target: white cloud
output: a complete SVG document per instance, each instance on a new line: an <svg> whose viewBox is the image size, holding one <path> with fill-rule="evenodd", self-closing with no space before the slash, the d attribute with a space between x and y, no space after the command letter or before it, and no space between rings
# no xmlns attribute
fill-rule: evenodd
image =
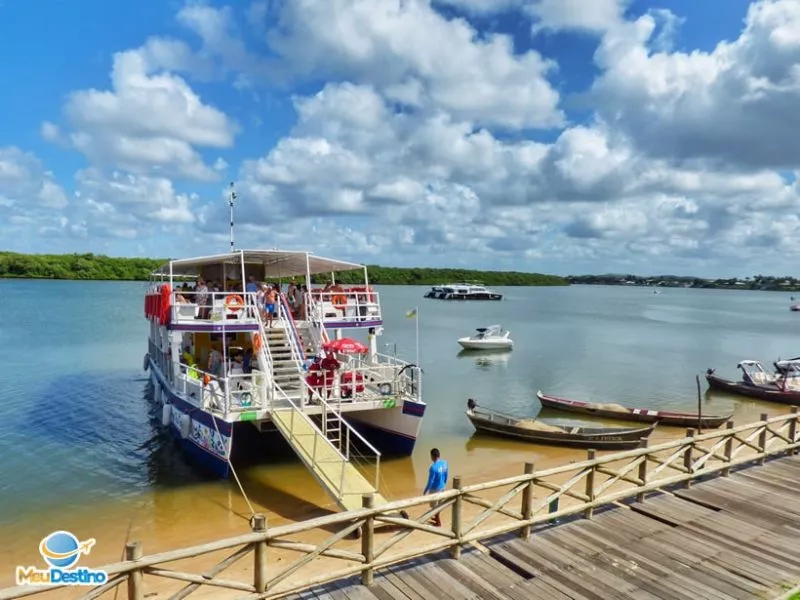
<svg viewBox="0 0 800 600"><path fill-rule="evenodd" d="M247 11L190 1L178 13L178 22L199 36L199 50L180 40L151 37L140 48L116 54L109 91L85 90L70 96L66 110L71 131L45 121L40 129L44 139L68 139L88 157L92 166L79 172L66 223L54 220L50 227L70 234L128 239L157 234L160 223L174 240L177 232L196 232L195 246L227 245L227 211L221 175L237 173L237 241L263 246L267 227L269 246L321 250L350 259L412 264L456 264L503 268L551 268L580 264L595 270L613 270L616 264L642 269L728 265L763 259L759 249L779 249L788 266L800 255L793 242L800 230L800 190L791 172L800 173L800 147L794 139L800 88L800 4L791 0L763 0L751 6L741 35L708 51L672 51L672 44L683 19L665 8L652 8L634 20L626 20L626 0L432 0L297 0L293 2L255 2ZM592 115L566 126L558 93L547 78L558 69L552 58L514 47L510 37L476 29L497 13L514 10L531 24L534 34L589 34L598 45L594 58L599 73L588 94ZM178 73L238 89L237 106L258 96L259 120L271 126L278 120L267 100L274 82L303 81L302 91L290 97L298 120L284 133L268 132L269 145L251 157L218 149L232 147L237 127L226 114L201 97ZM216 181L218 199L208 203L172 183L171 176ZM40 169L38 186L27 188L41 202L57 202L60 188ZM269 47L256 51L237 28L238 18ZM36 219L19 210L13 215L18 228ZM555 128L547 137L528 136L530 128ZM248 134L248 148L265 132Z"/></svg>
<svg viewBox="0 0 800 600"><path fill-rule="evenodd" d="M285 71L294 75L324 75L357 83L370 83L380 90L391 90L396 99L408 97L414 105L422 104L432 110L444 110L459 119L512 128L559 126L564 120L558 105L559 96L545 77L556 66L533 50L520 54L515 53L511 37L504 35L480 35L466 20L445 18L426 1L373 0L369 2L352 2L337 0L321 3L310 0L283 3L276 17L277 24L268 31L268 40L273 50L283 58Z"/></svg>
<svg viewBox="0 0 800 600"><path fill-rule="evenodd" d="M30 241L39 236L49 236L68 227L69 222L63 215L69 204L66 192L56 181L52 173L46 170L41 161L34 155L13 146L0 147L0 209L4 217L0 221L0 246L11 248Z"/></svg>
<svg viewBox="0 0 800 600"><path fill-rule="evenodd" d="M60 130L58 126L48 121L43 121L40 127L40 136L47 141L53 142L57 142L61 140L61 134Z"/></svg>
<svg viewBox="0 0 800 600"><path fill-rule="evenodd" d="M160 222L177 224L194 222L195 217L192 210L192 203L197 201L197 196L177 193L170 179L115 172L107 175L94 167L80 171L76 176L77 186L82 203L89 207L89 213L106 221L125 224L124 230L137 229L146 229L154 223Z"/></svg>
<svg viewBox="0 0 800 600"><path fill-rule="evenodd" d="M223 148L232 146L237 127L221 110L204 103L182 78L158 69L188 62L189 57L176 42L151 42L144 47L114 54L111 91L83 90L71 93L65 105L65 113L74 131L70 135L71 143L96 165L114 167L140 174L168 174L198 180L215 180L217 173L205 163L195 147Z"/></svg>
<svg viewBox="0 0 800 600"><path fill-rule="evenodd" d="M526 9L536 20L533 26L533 32L545 31L574 30L598 33L602 33L619 25L622 21L622 16L629 0L592 0L588 2L584 0L532 0L526 3Z"/></svg>
<svg viewBox="0 0 800 600"><path fill-rule="evenodd" d="M67 197L61 186L56 183L52 173L45 170L40 160L32 154L25 152L14 146L0 147L0 201L4 206L11 207L16 214L27 215L37 211L54 209L59 210L64 209L68 203Z"/></svg>
<svg viewBox="0 0 800 600"><path fill-rule="evenodd" d="M649 14L606 33L597 54L598 65L605 71L592 87L600 116L616 130L629 136L637 149L655 157L679 160L705 159L742 168L795 168L800 166L800 149L794 133L800 126L800 113L795 109L800 101L800 12L800 3L792 0L765 0L750 5L743 32L734 42L720 42L712 52L651 53L647 46L656 28L656 19Z"/></svg>

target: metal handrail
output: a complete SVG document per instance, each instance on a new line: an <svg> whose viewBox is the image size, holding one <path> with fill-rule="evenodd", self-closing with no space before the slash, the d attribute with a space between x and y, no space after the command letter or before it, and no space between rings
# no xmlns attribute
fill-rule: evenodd
<svg viewBox="0 0 800 600"><path fill-rule="evenodd" d="M343 487L344 474L348 460L341 452L326 436L321 434L320 430L307 414L301 408L297 406L287 394L277 384L275 388L283 397L282 399L288 402L294 410L291 411L290 420L290 440L295 437L294 428L294 420L296 412L313 430L317 432L314 436L314 443L311 458L312 465L322 462L330 462L316 459L317 445L317 438L322 437L328 445L338 456L341 460L341 476L340 483L338 488L340 496L344 495L342 491ZM331 479L327 474L320 470L319 475L329 481L332 486L336 487L336 482ZM377 491L377 484L375 488Z"/></svg>
<svg viewBox="0 0 800 600"><path fill-rule="evenodd" d="M255 320L258 316L258 309L257 294L252 292L227 291L219 292L197 292L193 290L183 290L175 288L171 291L170 306L172 320L178 320L178 309L182 306L186 306L195 307L195 310L199 309L208 308L210 312L207 318L202 320L210 320L217 301L222 300L224 309L225 309L224 300L230 296L240 296L243 301L243 305L240 310L243 311L244 317L238 320L245 321ZM193 299L202 294L208 296L208 303L200 305L196 302L182 303L178 301L178 296L182 296L188 299ZM196 320L201 318L196 313L192 315L191 320ZM247 316L250 310L256 313L254 317Z"/></svg>
<svg viewBox="0 0 800 600"><path fill-rule="evenodd" d="M342 311L342 315L329 318L333 321L357 322L367 319L381 319L379 292L374 291L332 291L312 290L305 293L305 302L308 312L312 307L319 311L319 319L324 323L328 318L323 314L326 306L333 307L337 312ZM340 296L345 297L344 311L333 304L333 298ZM357 314L351 315L346 314L347 309L355 309ZM368 314L370 309L377 309L377 314ZM366 309L365 314L360 314L362 308ZM363 296L367 296L367 301L361 301ZM373 300L368 300L371 295Z"/></svg>
<svg viewBox="0 0 800 600"><path fill-rule="evenodd" d="M312 392L312 396L317 398L322 406L327 410L337 415L348 430L355 434L356 438L360 440L371 451L375 454L379 460L381 453L370 443L354 428L345 420L341 416L341 412L337 410L328 402L313 388L312 389L304 379L303 383L306 388Z"/></svg>
<svg viewBox="0 0 800 600"><path fill-rule="evenodd" d="M279 317L280 319L281 312L287 316L284 319L290 327L294 344L296 344L297 352L300 363L306 359L305 352L300 341L299 333L285 294L281 292L279 295Z"/></svg>
<svg viewBox="0 0 800 600"><path fill-rule="evenodd" d="M274 380L274 363L269 344L269 340L266 334L266 331L257 306L255 308L256 319L258 324L258 334L260 335L262 342L262 351L264 354L266 366L265 375L267 376L269 384L269 389L274 391L278 387ZM270 398L267 399L267 405L271 402L272 398L270 393Z"/></svg>

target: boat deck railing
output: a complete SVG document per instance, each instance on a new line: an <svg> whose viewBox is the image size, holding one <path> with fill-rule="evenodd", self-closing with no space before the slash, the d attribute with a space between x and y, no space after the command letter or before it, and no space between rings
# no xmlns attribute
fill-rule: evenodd
<svg viewBox="0 0 800 600"><path fill-rule="evenodd" d="M184 325L204 323L217 324L224 321L226 325L234 326L242 324L256 324L258 319L257 302L257 294L252 292L199 292L177 289L172 291L171 300L171 323ZM200 304L202 294L207 298L205 304Z"/></svg>
<svg viewBox="0 0 800 600"><path fill-rule="evenodd" d="M229 373L227 377L218 377L195 366L180 365L182 367L175 377L173 382L174 390L182 395L187 401L192 402L202 409L226 420L239 413L268 408L269 404L266 395L266 375L256 368L250 373Z"/></svg>
<svg viewBox="0 0 800 600"><path fill-rule="evenodd" d="M206 302L201 304L200 292L177 289L171 293L170 322L178 325L217 324L224 322L228 325L256 324L257 319L257 294L252 292L205 292ZM382 321L379 293L365 288L347 288L342 291L325 292L314 290L305 294L304 308L297 311L297 320L317 320L325 324L343 324L355 326L361 323L375 324Z"/></svg>
<svg viewBox="0 0 800 600"><path fill-rule="evenodd" d="M309 320L320 320L323 324L332 323L340 324L345 323L355 325L366 322L373 323L382 321L379 293L370 288L358 287L352 287L337 291L331 291L313 290L305 294L305 305Z"/></svg>

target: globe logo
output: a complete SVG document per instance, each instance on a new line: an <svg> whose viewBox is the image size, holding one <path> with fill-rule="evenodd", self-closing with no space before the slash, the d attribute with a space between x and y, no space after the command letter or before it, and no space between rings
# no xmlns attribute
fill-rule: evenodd
<svg viewBox="0 0 800 600"><path fill-rule="evenodd" d="M94 544L96 540L92 539L81 542L71 533L66 531L56 531L43 538L40 544L39 551L44 559L51 567L63 569L69 569L77 563L81 554L89 554L91 548Z"/></svg>

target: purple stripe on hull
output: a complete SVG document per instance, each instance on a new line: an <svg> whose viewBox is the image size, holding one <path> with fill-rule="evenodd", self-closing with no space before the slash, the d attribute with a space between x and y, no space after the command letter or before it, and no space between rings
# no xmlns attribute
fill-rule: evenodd
<svg viewBox="0 0 800 600"><path fill-rule="evenodd" d="M414 450L416 439L412 437L396 432L393 432L373 425L369 425L359 421L351 420L350 424L383 454L392 455L410 455Z"/></svg>
<svg viewBox="0 0 800 600"><path fill-rule="evenodd" d="M377 320L361 321L330 321L326 320L324 324L326 328L339 329L353 328L376 327L381 326L383 323L382 319Z"/></svg>
<svg viewBox="0 0 800 600"><path fill-rule="evenodd" d="M258 323L246 324L238 324L233 321L226 322L224 326L221 322L209 323L189 323L185 324L179 323L173 323L168 326L168 329L176 331L211 332L222 332L231 333L243 331L244 332L251 332L258 331Z"/></svg>

